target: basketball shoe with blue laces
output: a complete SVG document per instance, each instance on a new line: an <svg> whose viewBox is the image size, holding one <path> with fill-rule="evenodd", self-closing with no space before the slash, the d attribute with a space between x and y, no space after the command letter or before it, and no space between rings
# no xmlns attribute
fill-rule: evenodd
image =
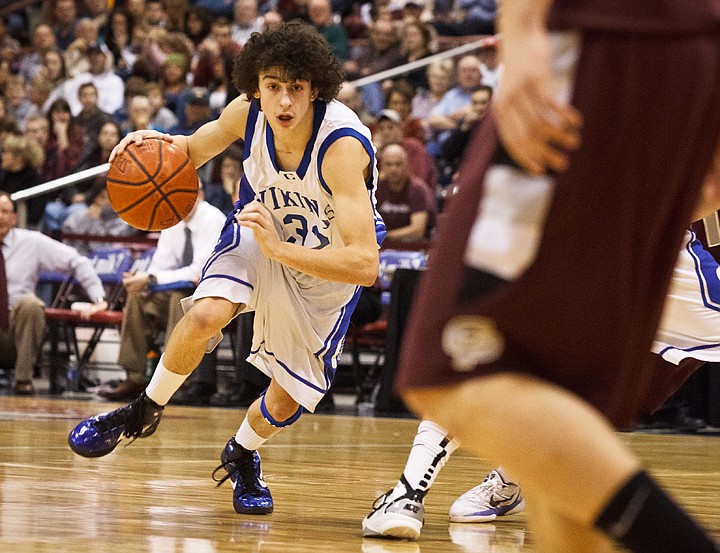
<svg viewBox="0 0 720 553"><path fill-rule="evenodd" d="M511 515L524 511L525 503L520 487L516 484L506 480L502 476L497 470L493 470L487 476L484 481L461 496L454 502L450 509L450 521L455 522L486 522L494 520L498 517Z"/></svg>
<svg viewBox="0 0 720 553"><path fill-rule="evenodd" d="M235 511L241 514L270 514L273 510L274 506L271 494L263 479L260 456L257 451L249 451L236 442L233 436L228 442L221 455L221 465L213 472L213 479L218 482L218 486L230 479L233 489L233 503ZM220 469L224 469L228 473L218 481L214 476Z"/></svg>
<svg viewBox="0 0 720 553"><path fill-rule="evenodd" d="M129 439L128 444L138 438L144 438L153 434L157 428L164 408L148 398L143 391L139 397L128 404L113 411L88 418L79 423L70 433L68 437L68 444L74 452L85 457L98 457L103 456L111 452L123 438Z"/></svg>
<svg viewBox="0 0 720 553"><path fill-rule="evenodd" d="M376 499L373 505L373 510L362 520L363 536L370 537L381 537L405 539L418 539L424 522L424 498L427 492L413 489L402 475L400 480L395 487Z"/></svg>

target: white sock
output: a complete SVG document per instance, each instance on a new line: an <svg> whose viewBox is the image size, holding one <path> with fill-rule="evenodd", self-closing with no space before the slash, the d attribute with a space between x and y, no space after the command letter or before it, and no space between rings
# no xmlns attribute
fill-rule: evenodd
<svg viewBox="0 0 720 553"><path fill-rule="evenodd" d="M256 433L250 425L246 416L238 430L235 436L235 441L244 448L248 450L256 450L269 439L262 437Z"/></svg>
<svg viewBox="0 0 720 553"><path fill-rule="evenodd" d="M446 430L431 421L422 421L419 426L403 474L405 478L412 488L416 490L426 491L431 487L440 471L449 457L460 445L458 441L450 439Z"/></svg>
<svg viewBox="0 0 720 553"><path fill-rule="evenodd" d="M151 380L146 389L146 395L153 401L162 406L166 405L172 396L180 387L189 376L176 373L169 370L164 366L164 353L160 358Z"/></svg>

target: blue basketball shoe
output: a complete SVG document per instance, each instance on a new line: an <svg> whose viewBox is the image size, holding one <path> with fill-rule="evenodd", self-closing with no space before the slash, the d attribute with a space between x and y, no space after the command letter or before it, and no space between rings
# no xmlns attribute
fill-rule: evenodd
<svg viewBox="0 0 720 553"><path fill-rule="evenodd" d="M237 443L234 437L228 441L221 455L221 465L213 472L213 479L218 482L218 486L230 479L233 489L233 503L235 511L242 514L267 514L272 512L274 507L272 496L267 486L263 480L260 457L257 451L249 451ZM215 475L221 468L228 472L222 479L216 480Z"/></svg>
<svg viewBox="0 0 720 553"><path fill-rule="evenodd" d="M103 456L111 452L124 437L130 439L130 443L136 439L149 436L155 432L159 423L164 408L153 401L143 392L140 396L130 403L113 411L88 418L79 423L70 433L68 437L68 443L74 452L85 457L98 457Z"/></svg>

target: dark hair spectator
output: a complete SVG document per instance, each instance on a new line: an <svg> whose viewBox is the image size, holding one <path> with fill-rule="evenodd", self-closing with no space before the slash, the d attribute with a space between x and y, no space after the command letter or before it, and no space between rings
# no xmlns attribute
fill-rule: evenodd
<svg viewBox="0 0 720 553"><path fill-rule="evenodd" d="M184 23L184 32L190 39L196 48L210 33L211 27L213 19L213 15L211 11L204 7L193 4L185 14Z"/></svg>
<svg viewBox="0 0 720 553"><path fill-rule="evenodd" d="M418 20L413 20L404 22L401 31L401 45L400 49L403 57L403 63L407 63L419 60L433 54L435 49L435 38L434 31L430 25ZM426 68L422 67L411 71L401 76L405 80L412 86L413 91L428 87L426 75Z"/></svg>
<svg viewBox="0 0 720 553"><path fill-rule="evenodd" d="M112 55L114 65L119 74L124 75L128 75L132 68L128 55L131 46L134 26L135 24L134 18L124 9L115 7L108 17L107 27L105 31L105 42Z"/></svg>
<svg viewBox="0 0 720 553"><path fill-rule="evenodd" d="M49 139L46 147L47 157L53 160L45 176L49 179L57 178L69 174L70 168L76 165L80 158L84 143L84 137L82 129L76 122L71 112L68 102L61 98L52 103L47 113L47 117L49 121Z"/></svg>
<svg viewBox="0 0 720 553"><path fill-rule="evenodd" d="M54 32L57 42L57 46L61 51L65 51L68 47L76 38L76 28L78 12L78 7L75 0L50 0L48 10L48 17L47 22L51 27Z"/></svg>
<svg viewBox="0 0 720 553"><path fill-rule="evenodd" d="M414 95L414 91L411 85L407 81L401 80L395 82L386 94L386 105L388 109L393 110L399 115L402 122L404 137L413 137L425 143L425 130L421 121L411 115L412 107L412 102Z"/></svg>

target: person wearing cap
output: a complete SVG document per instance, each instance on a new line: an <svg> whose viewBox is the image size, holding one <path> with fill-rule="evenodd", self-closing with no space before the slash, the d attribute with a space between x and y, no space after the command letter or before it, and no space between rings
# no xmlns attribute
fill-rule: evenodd
<svg viewBox="0 0 720 553"><path fill-rule="evenodd" d="M68 82L66 99L70 105L73 115L79 114L83 107L79 99L79 90L81 85L91 81L96 87L98 94L98 108L107 113L113 113L123 106L125 85L124 81L106 66L107 60L111 56L107 46L100 41L89 45L87 49L87 56L89 63L89 70L85 73L79 74Z"/></svg>
<svg viewBox="0 0 720 553"><path fill-rule="evenodd" d="M396 111L389 109L384 109L378 115L376 124L372 128L372 137L375 147L379 151L389 144L401 144L408 156L408 164L410 173L425 182L433 193L437 186L437 171L433 160L418 139L414 137L403 136L402 120Z"/></svg>
<svg viewBox="0 0 720 553"><path fill-rule="evenodd" d="M185 122L180 122L169 130L170 134L178 134L188 136L194 133L200 127L211 119L211 112L209 98L209 92L204 87L194 87L188 91L184 97L184 106Z"/></svg>

